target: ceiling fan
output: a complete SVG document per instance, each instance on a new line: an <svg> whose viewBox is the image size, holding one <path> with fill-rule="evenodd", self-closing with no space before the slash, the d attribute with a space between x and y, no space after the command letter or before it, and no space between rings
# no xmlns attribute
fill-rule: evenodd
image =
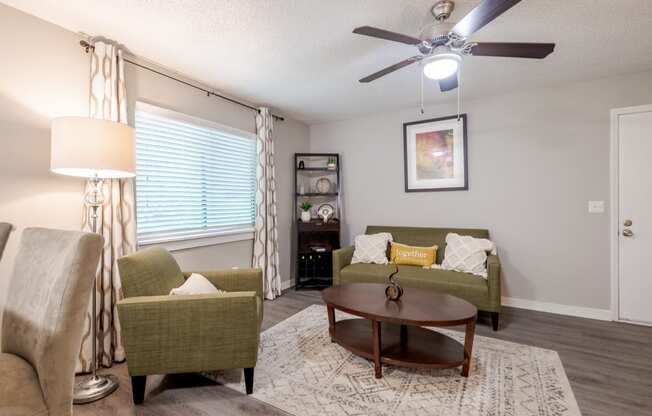
<svg viewBox="0 0 652 416"><path fill-rule="evenodd" d="M441 0L434 5L431 11L435 19L433 23L425 27L419 38L368 26L354 28L353 33L402 43L416 46L420 54L413 56L370 75L359 80L362 83L367 83L414 63L424 61L423 73L427 77L438 81L442 92L455 89L458 85L457 73L463 56L485 56L542 59L554 51L555 43L518 43L496 42L469 42L467 38L522 0L484 0L456 24L446 22L455 7L453 0Z"/></svg>

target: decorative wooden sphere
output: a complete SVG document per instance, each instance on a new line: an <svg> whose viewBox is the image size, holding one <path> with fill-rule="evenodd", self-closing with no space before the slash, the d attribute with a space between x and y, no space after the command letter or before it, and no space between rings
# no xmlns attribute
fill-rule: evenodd
<svg viewBox="0 0 652 416"><path fill-rule="evenodd" d="M387 300L398 301L403 294L403 288L397 283L393 279L394 275L396 275L399 270L397 265L396 267L396 271L389 275L389 280L390 284L385 288L385 293Z"/></svg>

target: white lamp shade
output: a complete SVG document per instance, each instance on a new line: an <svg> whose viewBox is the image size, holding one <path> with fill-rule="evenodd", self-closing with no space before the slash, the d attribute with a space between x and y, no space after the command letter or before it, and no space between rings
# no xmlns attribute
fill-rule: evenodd
<svg viewBox="0 0 652 416"><path fill-rule="evenodd" d="M135 129L125 124L111 121L81 117L61 117L53 120L51 124L51 162L50 167L53 172L65 175L82 177L115 178L125 178L135 176Z"/></svg>

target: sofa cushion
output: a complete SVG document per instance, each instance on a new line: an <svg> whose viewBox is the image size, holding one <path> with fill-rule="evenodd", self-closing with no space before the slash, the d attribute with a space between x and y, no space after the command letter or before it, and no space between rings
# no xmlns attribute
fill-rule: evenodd
<svg viewBox="0 0 652 416"><path fill-rule="evenodd" d="M397 282L407 288L426 288L435 290L457 296L470 302L480 309L487 309L489 302L487 281L480 277L471 274L454 271L430 269L424 269L419 267L403 266L400 270L397 276Z"/></svg>
<svg viewBox="0 0 652 416"><path fill-rule="evenodd" d="M0 353L0 413L7 416L14 415L28 416L47 415L48 411L46 407L37 375L34 369L28 362L16 355L5 353Z"/></svg>
<svg viewBox="0 0 652 416"><path fill-rule="evenodd" d="M349 265L343 268L340 273L341 279L341 283L359 282L378 283L388 282L388 278L390 274L396 271L396 266L388 264L384 265L378 264L373 264L360 263Z"/></svg>
<svg viewBox="0 0 652 416"><path fill-rule="evenodd" d="M416 266L399 266L399 272L394 279L405 288L427 288L456 296L475 304L479 309L491 310L489 304L489 291L487 281L480 277L471 274L454 271L435 269L426 269ZM388 277L395 269L394 265L357 264L344 267L340 273L340 283L351 283L355 282L372 283L388 283Z"/></svg>
<svg viewBox="0 0 652 416"><path fill-rule="evenodd" d="M478 276L472 274L455 271L438 269L429 269L416 266L401 266L397 275L399 282L404 280L415 281L421 281L428 284L442 285L442 287L455 286L467 287L473 290L477 290L487 292L488 289L486 280Z"/></svg>
<svg viewBox="0 0 652 416"><path fill-rule="evenodd" d="M429 269L416 266L399 266L399 272L396 276L397 281L423 282L425 286L432 285L444 287L453 286L458 286L487 293L488 289L486 280L472 274L446 270L436 269ZM387 282L388 276L396 270L396 265L358 264L353 264L342 268L341 275L343 279L342 283L355 282L373 282L380 283Z"/></svg>

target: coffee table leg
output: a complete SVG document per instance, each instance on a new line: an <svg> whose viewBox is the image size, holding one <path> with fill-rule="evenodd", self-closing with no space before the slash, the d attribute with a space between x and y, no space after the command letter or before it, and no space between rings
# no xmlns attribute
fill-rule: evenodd
<svg viewBox="0 0 652 416"><path fill-rule="evenodd" d="M475 328L476 323L476 319L474 319L466 324L465 338L464 349L464 361L462 369L462 376L468 377L471 362Z"/></svg>
<svg viewBox="0 0 652 416"><path fill-rule="evenodd" d="M328 318L329 322L329 333L331 338L331 342L334 342L335 332L335 316L334 307L329 305L327 305Z"/></svg>
<svg viewBox="0 0 652 416"><path fill-rule="evenodd" d="M375 378L382 378L382 368L380 359L381 355L381 336L380 321L371 320L372 325L373 339L373 350L375 373Z"/></svg>

